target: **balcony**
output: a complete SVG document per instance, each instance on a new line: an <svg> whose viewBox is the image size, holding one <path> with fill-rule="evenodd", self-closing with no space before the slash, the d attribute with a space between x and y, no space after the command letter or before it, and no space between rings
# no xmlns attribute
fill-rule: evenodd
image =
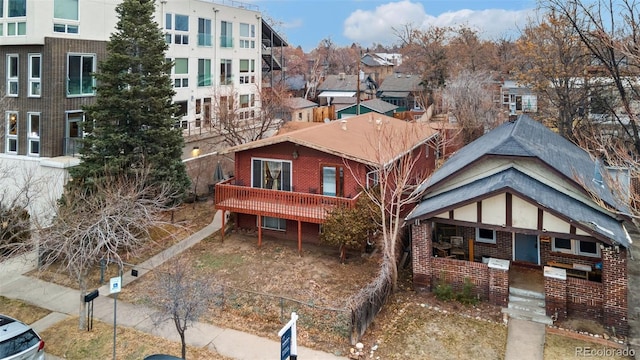
<svg viewBox="0 0 640 360"><path fill-rule="evenodd" d="M319 224L323 223L328 213L333 209L340 206L354 207L359 195L352 199L297 192L273 190L236 185L232 184L236 179L231 179L215 185L215 205L217 209L233 212L281 218Z"/></svg>

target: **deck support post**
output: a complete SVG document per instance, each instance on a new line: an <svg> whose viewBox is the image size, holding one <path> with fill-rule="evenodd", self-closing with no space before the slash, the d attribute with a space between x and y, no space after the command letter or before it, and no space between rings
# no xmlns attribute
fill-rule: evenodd
<svg viewBox="0 0 640 360"><path fill-rule="evenodd" d="M224 243L224 237L226 228L225 227L225 222L226 214L225 210L222 210L221 229L221 242Z"/></svg>
<svg viewBox="0 0 640 360"><path fill-rule="evenodd" d="M302 236L301 225L302 223L299 219L298 222L298 250L299 254L301 253L302 241Z"/></svg>
<svg viewBox="0 0 640 360"><path fill-rule="evenodd" d="M258 229L258 247L261 247L262 241L262 225L261 227L262 220L261 222L262 218L261 215L257 215Z"/></svg>

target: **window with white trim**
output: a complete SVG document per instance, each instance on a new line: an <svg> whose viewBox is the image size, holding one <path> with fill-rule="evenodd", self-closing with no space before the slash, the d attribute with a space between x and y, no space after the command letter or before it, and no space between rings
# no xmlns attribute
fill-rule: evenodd
<svg viewBox="0 0 640 360"><path fill-rule="evenodd" d="M165 32L165 43L172 43L172 39L174 44L182 44L186 45L189 44L189 16L177 14L167 13L165 16L165 30L173 30Z"/></svg>
<svg viewBox="0 0 640 360"><path fill-rule="evenodd" d="M286 161L275 159L262 159L254 158L252 161L252 182L251 186L255 188L259 188L286 191L291 191L291 161Z"/></svg>
<svg viewBox="0 0 640 360"><path fill-rule="evenodd" d="M6 22L7 30L7 36L19 36L26 35L26 0L8 0L7 3L8 3L7 14L11 21ZM4 1L0 1L0 7L4 6Z"/></svg>
<svg viewBox="0 0 640 360"><path fill-rule="evenodd" d="M552 247L552 251L557 252L576 255L594 257L600 257L600 247L598 243L594 241L589 241L572 239L564 238L557 238L557 237L553 239Z"/></svg>
<svg viewBox="0 0 640 360"><path fill-rule="evenodd" d="M6 71L7 77L7 85L6 95L8 96L17 97L19 89L19 56L16 54L7 54L7 67Z"/></svg>
<svg viewBox="0 0 640 360"><path fill-rule="evenodd" d="M7 128L5 139L6 149L6 153L13 154L17 154L18 148L18 112L8 111L6 114L6 130Z"/></svg>
<svg viewBox="0 0 640 360"><path fill-rule="evenodd" d="M41 95L41 54L29 54L29 64L28 62L29 67L28 71L29 75L28 80L28 87L29 91L28 96L31 97L40 97Z"/></svg>
<svg viewBox="0 0 640 360"><path fill-rule="evenodd" d="M28 145L28 155L35 156L39 156L40 152L40 113L27 113L28 121L28 128L29 130L27 135Z"/></svg>
<svg viewBox="0 0 640 360"><path fill-rule="evenodd" d="M233 46L233 41L232 32L233 24L230 22L225 21L221 21L221 25L220 46L222 48L232 48Z"/></svg>
<svg viewBox="0 0 640 360"><path fill-rule="evenodd" d="M379 173L378 169L374 169L368 168L367 177L367 189L377 186L379 183Z"/></svg>
<svg viewBox="0 0 640 360"><path fill-rule="evenodd" d="M255 25L251 24L244 23L240 23L240 34L239 47L242 48L254 49L256 41L255 40Z"/></svg>
<svg viewBox="0 0 640 360"><path fill-rule="evenodd" d="M67 70L67 96L91 96L95 95L95 80L92 74L96 71L96 54L75 54L71 53L68 55Z"/></svg>
<svg viewBox="0 0 640 360"><path fill-rule="evenodd" d="M230 59L221 59L220 66L220 84L223 85L230 85L233 83L232 72L232 60Z"/></svg>
<svg viewBox="0 0 640 360"><path fill-rule="evenodd" d="M240 72L240 76L239 80L240 84L246 84L255 83L255 59L240 59L239 62Z"/></svg>
<svg viewBox="0 0 640 360"><path fill-rule="evenodd" d="M284 231L286 230L286 219L279 218L273 217L263 216L262 218L261 216L262 222L262 228L267 229L273 230Z"/></svg>
<svg viewBox="0 0 640 360"><path fill-rule="evenodd" d="M211 59L198 59L198 87L207 86L212 86L211 75Z"/></svg>
<svg viewBox="0 0 640 360"><path fill-rule="evenodd" d="M174 64L174 77L173 75L174 82L174 88L184 88L188 87L188 75L189 71L188 62L188 58L176 58Z"/></svg>
<svg viewBox="0 0 640 360"><path fill-rule="evenodd" d="M54 17L53 32L63 33L76 34L79 32L79 15L78 0L54 0Z"/></svg>
<svg viewBox="0 0 640 360"><path fill-rule="evenodd" d="M496 231L491 229L481 228L476 228L476 242L489 243L495 244L496 242Z"/></svg>

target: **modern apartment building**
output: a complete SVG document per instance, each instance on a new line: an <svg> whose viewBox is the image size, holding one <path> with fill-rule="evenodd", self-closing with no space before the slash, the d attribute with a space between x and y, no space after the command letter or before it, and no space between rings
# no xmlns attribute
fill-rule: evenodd
<svg viewBox="0 0 640 360"><path fill-rule="evenodd" d="M0 164L14 163L36 169L40 167L64 168L78 163L77 155L83 135L82 122L84 118L83 106L95 102L95 80L92 76L100 61L106 57L106 45L117 23L116 5L122 0L0 0L0 80L2 123L0 135ZM188 134L200 129L210 129L215 122L216 106L228 106L240 110L240 118L252 118L258 109L263 65L263 29L272 30L263 20L256 6L235 1L187 0L156 0L156 20L164 32L169 48L165 57L175 62L171 75L176 93L174 101L180 108L178 123Z"/></svg>

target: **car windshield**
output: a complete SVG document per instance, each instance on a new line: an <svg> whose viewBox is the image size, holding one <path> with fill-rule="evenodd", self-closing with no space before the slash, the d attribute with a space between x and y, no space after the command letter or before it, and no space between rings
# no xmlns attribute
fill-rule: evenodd
<svg viewBox="0 0 640 360"><path fill-rule="evenodd" d="M31 329L19 335L1 342L0 343L0 359L14 355L24 351L30 348L39 343L40 339L39 338L34 331Z"/></svg>

